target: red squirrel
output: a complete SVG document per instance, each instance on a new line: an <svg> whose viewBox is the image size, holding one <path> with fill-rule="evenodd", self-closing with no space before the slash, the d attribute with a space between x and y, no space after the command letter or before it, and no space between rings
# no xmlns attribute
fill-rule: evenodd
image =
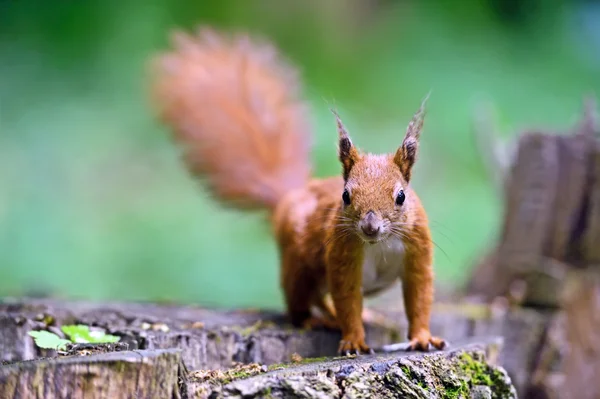
<svg viewBox="0 0 600 399"><path fill-rule="evenodd" d="M433 296L433 249L426 213L417 195L409 185L425 114L425 99L409 124L404 140L394 154L377 155L361 152L353 143L337 112L332 110L339 138L338 156L342 166L342 175L323 179L311 177L310 155L311 131L306 105L300 94L300 80L296 70L279 55L273 45L244 34L227 34L205 27L194 35L176 31L173 38L173 49L157 56L153 77L153 94L160 120L171 129L174 139L183 150L184 162L191 173L204 181L208 189L222 204L247 209L267 209L279 249L281 284L290 321L294 326L309 328L321 326L341 330L342 337L338 350L340 354L373 353L366 342L363 321L363 296L370 296L388 288L400 278L409 326L409 349L427 351L431 347L444 349L445 340L431 335L429 325ZM321 315L314 314L315 307Z"/></svg>

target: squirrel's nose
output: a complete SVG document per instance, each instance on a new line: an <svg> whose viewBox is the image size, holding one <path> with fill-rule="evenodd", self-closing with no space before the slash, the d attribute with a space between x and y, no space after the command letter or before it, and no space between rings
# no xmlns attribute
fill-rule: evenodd
<svg viewBox="0 0 600 399"><path fill-rule="evenodd" d="M376 236L379 232L380 228L371 223L364 223L361 227L361 228L365 235L369 236L370 237Z"/></svg>
<svg viewBox="0 0 600 399"><path fill-rule="evenodd" d="M369 237L373 237L377 236L380 230L380 225L374 212L371 209L365 216L361 223L361 229L365 235Z"/></svg>

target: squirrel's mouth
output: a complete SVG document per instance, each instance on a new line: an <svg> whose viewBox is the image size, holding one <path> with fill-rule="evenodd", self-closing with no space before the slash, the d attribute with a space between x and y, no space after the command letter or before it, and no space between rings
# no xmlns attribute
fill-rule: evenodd
<svg viewBox="0 0 600 399"><path fill-rule="evenodd" d="M364 243L372 245L380 243L386 239L387 238L385 234L379 234L375 237L369 236L364 235L359 232L359 236Z"/></svg>
<svg viewBox="0 0 600 399"><path fill-rule="evenodd" d="M375 220L375 216L371 216L370 217L368 213L366 217L359 221L356 227L358 234L365 243L375 244L384 240L387 236L387 230L382 222L383 221Z"/></svg>

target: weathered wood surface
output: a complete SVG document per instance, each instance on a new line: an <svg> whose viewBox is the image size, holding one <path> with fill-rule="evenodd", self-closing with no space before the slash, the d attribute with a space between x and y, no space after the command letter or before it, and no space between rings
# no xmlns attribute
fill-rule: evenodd
<svg viewBox="0 0 600 399"><path fill-rule="evenodd" d="M598 340L600 328L600 273L597 271L571 272L566 280L566 287L561 296L563 306L561 311L556 318L556 322L549 330L549 343L539 357L534 365L531 386L529 390L529 397L555 399L567 398L590 399L600 398L600 349L598 345Z"/></svg>
<svg viewBox="0 0 600 399"><path fill-rule="evenodd" d="M271 369L257 364L240 365L228 370L187 370L182 362L179 350L150 350L117 352L86 356L32 360L0 366L0 397L4 399L29 398L61 399L66 398L168 398L317 398L388 397L433 398L459 397L516 398L516 391L506 371L496 363L502 347L502 339L476 339L455 345L452 350L430 353L398 352L349 358L319 359L301 359L293 363L272 365Z"/></svg>
<svg viewBox="0 0 600 399"><path fill-rule="evenodd" d="M524 306L558 309L559 300L556 294L562 289L567 272L572 269L598 266L600 259L598 241L600 233L600 130L595 122L595 115L592 102L588 102L583 118L572 131L561 134L554 132L530 131L521 135L518 140L513 160L505 178L504 222L498 243L475 269L467 288L468 294L481 297L488 302L498 297L505 297Z"/></svg>
<svg viewBox="0 0 600 399"><path fill-rule="evenodd" d="M4 299L0 306L0 360L28 360L41 355L27 334L31 329L49 329L61 335L57 326L64 324L82 324L101 327L110 333L121 337L121 342L127 342L130 349L162 349L176 347L182 349L182 358L189 369L229 367L233 362L273 364L290 360L291 354L296 353L306 357L331 356L335 354L340 337L338 333L325 331L306 331L296 330L286 325L284 317L281 313L250 311L218 311L189 306L143 304L95 303L38 300ZM373 344L382 345L399 340L402 327L393 330L375 326L367 326L367 332Z"/></svg>
<svg viewBox="0 0 600 399"><path fill-rule="evenodd" d="M161 398L170 399L180 397L178 374L180 370L180 355L178 350L152 350L154 351L116 352L90 356L82 356L36 360L0 366L0 399L18 399L41 398L47 399L70 398L92 399L97 398L149 398Z"/></svg>
<svg viewBox="0 0 600 399"><path fill-rule="evenodd" d="M466 290L468 295L482 299L484 303L504 302L513 307L513 314L518 314L527 309L537 309L536 314L543 319L543 331L534 334L540 341L536 344L527 345L529 352L521 357L514 351L504 366L510 371L518 363L529 372L515 375L515 382L522 398L600 397L600 389L595 389L600 355L594 348L592 336L598 336L598 287L584 277L600 274L600 130L597 124L594 102L588 99L582 120L569 132L527 132L519 137L510 165L504 178L505 214L502 232L495 246L476 267ZM526 335L526 330L512 331L517 340ZM571 287L572 281L580 281L577 290ZM508 343L513 339L505 335Z"/></svg>
<svg viewBox="0 0 600 399"><path fill-rule="evenodd" d="M384 355L364 356L353 359L334 360L308 364L277 370L243 379L239 379L224 383L204 373L190 373L186 389L189 398L265 398L382 398L448 398L452 397L509 398L516 398L516 392L506 372L494 363L500 344L496 340L481 343L460 345L455 350L426 354L401 352Z"/></svg>
<svg viewBox="0 0 600 399"><path fill-rule="evenodd" d="M0 304L0 360L11 361L32 359L43 355L26 333L32 329L49 329L60 333L59 325L78 323L101 327L111 334L117 335L133 350L145 350L179 348L182 360L188 370L207 369L227 369L237 362L269 365L290 361L294 352L305 358L335 356L340 333L325 331L299 331L286 326L283 315L276 313L249 311L232 312L209 310L191 306L108 303L101 304L40 299L4 299ZM530 359L535 357L551 318L534 310L505 311L488 305L458 304L447 305L437 303L435 307L431 325L433 331L447 339L453 344L472 337L487 336L505 337L504 349L499 356L499 364L505 366L519 392L526 387L531 371ZM389 323L396 325L396 330L373 325L367 325L367 341L375 347L406 340L406 317L400 313L388 313L387 318Z"/></svg>
<svg viewBox="0 0 600 399"><path fill-rule="evenodd" d="M576 397L580 399L594 399L600 397L600 348L598 344L598 339L600 335L600 273L580 273L570 278L569 285L564 296L565 339L568 349L565 355L565 359L561 370L564 376L564 383L555 398L566 397Z"/></svg>

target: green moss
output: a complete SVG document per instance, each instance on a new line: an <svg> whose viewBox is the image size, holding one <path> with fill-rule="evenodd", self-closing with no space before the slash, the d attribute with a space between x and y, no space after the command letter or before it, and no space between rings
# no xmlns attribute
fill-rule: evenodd
<svg viewBox="0 0 600 399"><path fill-rule="evenodd" d="M268 399L272 399L274 398L271 391L271 387L267 387L264 392L263 398Z"/></svg>
<svg viewBox="0 0 600 399"><path fill-rule="evenodd" d="M468 397L469 391L469 389L466 383L462 382L461 381L461 385L455 386L447 387L442 397L446 399L453 399L464 398Z"/></svg>
<svg viewBox="0 0 600 399"><path fill-rule="evenodd" d="M417 383L421 383L424 381L421 381L419 377L410 367L406 366L402 366L402 370L405 375L410 379L417 382Z"/></svg>
<svg viewBox="0 0 600 399"><path fill-rule="evenodd" d="M273 364L267 367L269 371L291 367L292 367L304 364L308 364L327 361L333 360L346 359L346 357L317 357L315 358L304 358L299 362L289 362Z"/></svg>
<svg viewBox="0 0 600 399"><path fill-rule="evenodd" d="M218 344L222 342L222 335L214 332L208 332L207 335L208 338L215 341Z"/></svg>
<svg viewBox="0 0 600 399"><path fill-rule="evenodd" d="M250 377L255 376L261 373L261 370L259 369L239 368L241 369L232 369L225 371L224 376L220 380L221 383L226 384L236 380L242 379Z"/></svg>
<svg viewBox="0 0 600 399"><path fill-rule="evenodd" d="M463 353L460 357L460 365L462 369L467 375L470 379L471 385L480 385L493 386L493 382L490 375L492 372L491 368L486 364L479 360L475 360L471 355L467 353Z"/></svg>
<svg viewBox="0 0 600 399"><path fill-rule="evenodd" d="M243 371L239 371L241 372L233 372L228 375L228 377L223 380L224 383L228 383L234 380L241 379L243 379L257 374Z"/></svg>
<svg viewBox="0 0 600 399"><path fill-rule="evenodd" d="M127 366L124 361L118 361L115 365L115 370L119 373L124 373L125 370Z"/></svg>
<svg viewBox="0 0 600 399"><path fill-rule="evenodd" d="M240 365L234 368L223 370L218 369L216 370L197 370L192 372L188 377L190 381L207 382L217 384L227 384L235 380L243 379L261 374L265 371L262 366L256 363Z"/></svg>
<svg viewBox="0 0 600 399"><path fill-rule="evenodd" d="M460 397L460 395L459 388L455 387L450 387L445 389L444 394L442 397L446 399L455 399Z"/></svg>
<svg viewBox="0 0 600 399"><path fill-rule="evenodd" d="M443 379L443 392L442 397L450 399L461 398L468 398L472 388L475 386L487 386L491 388L493 393L493 398L511 398L516 397L513 387L507 384L506 377L501 371L488 365L482 353L462 353L458 358L452 370L447 376L453 375L453 378Z"/></svg>
<svg viewBox="0 0 600 399"><path fill-rule="evenodd" d="M428 392L429 388L428 384L419 373L415 372L412 368L406 365L402 365L401 369L403 373L411 383L412 384L414 384L424 390Z"/></svg>
<svg viewBox="0 0 600 399"><path fill-rule="evenodd" d="M463 374L461 377L460 372L449 367L445 372L441 378L442 388L438 390L442 398L449 399L468 398L470 389L467 379Z"/></svg>
<svg viewBox="0 0 600 399"><path fill-rule="evenodd" d="M305 358L297 364L308 364L313 363L326 361L330 359L331 358L325 357L317 357L315 358ZM335 359L337 358L332 358Z"/></svg>
<svg viewBox="0 0 600 399"><path fill-rule="evenodd" d="M237 326L232 327L233 330L238 332L242 337L247 337L256 332L263 329L270 328L274 327L275 325L273 322L269 321L258 320L257 322L250 326L244 328Z"/></svg>
<svg viewBox="0 0 600 399"><path fill-rule="evenodd" d="M449 358L441 356L431 356L407 363L400 364L398 368L403 378L386 380L390 386L394 386L397 392L420 392L419 396L427 397L427 391L435 391L440 398L457 399L468 399L474 386L488 386L492 391L493 398L504 399L515 398L516 394L513 387L509 384L506 376L503 371L487 364L483 352L472 352L470 353L462 353L455 357ZM428 370L425 374L418 370Z"/></svg>
<svg viewBox="0 0 600 399"><path fill-rule="evenodd" d="M272 371L289 367L290 365L291 364L283 363L277 363L268 366L268 371Z"/></svg>

